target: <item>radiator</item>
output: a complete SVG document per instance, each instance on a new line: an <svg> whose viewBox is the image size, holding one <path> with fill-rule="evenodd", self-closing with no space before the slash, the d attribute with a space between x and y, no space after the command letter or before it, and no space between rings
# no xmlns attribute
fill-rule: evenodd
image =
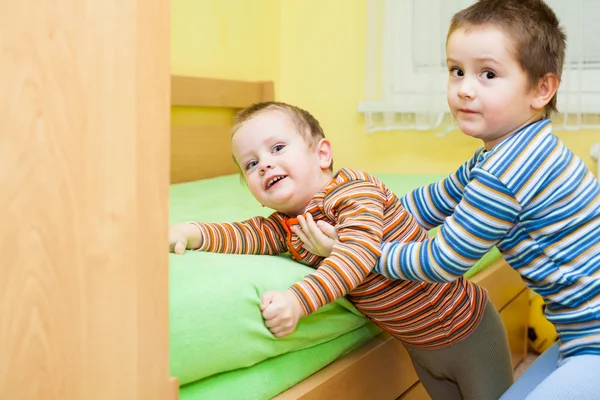
<svg viewBox="0 0 600 400"><path fill-rule="evenodd" d="M596 143L591 146L590 153L591 151L591 157L597 162L596 175L597 178L600 179L600 143Z"/></svg>

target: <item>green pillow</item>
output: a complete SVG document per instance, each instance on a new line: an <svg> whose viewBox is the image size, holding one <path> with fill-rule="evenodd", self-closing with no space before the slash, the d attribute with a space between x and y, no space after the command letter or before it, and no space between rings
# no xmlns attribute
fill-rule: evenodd
<svg viewBox="0 0 600 400"><path fill-rule="evenodd" d="M287 337L276 339L265 326L259 307L261 293L268 290L284 290L313 270L284 256L227 255L186 251L186 255L170 255L170 359L171 373L179 378L182 385L217 373L250 366L269 358L288 352L313 346L338 337L365 325L368 321L345 298L326 305L310 316L301 319L296 331Z"/></svg>
<svg viewBox="0 0 600 400"><path fill-rule="evenodd" d="M314 270L293 261L287 255L275 256L230 255L188 251L183 255L170 254L170 362L171 374L178 377L181 385L222 372L250 366L270 358L292 351L307 348L336 338L370 323L345 299L341 299L320 309L308 317L301 319L296 332L282 339L276 339L265 326L259 307L261 293L270 290L284 290ZM171 186L171 223L189 220L206 221L228 221L239 220L260 214L267 215L272 211L260 207L241 183L236 175Z"/></svg>

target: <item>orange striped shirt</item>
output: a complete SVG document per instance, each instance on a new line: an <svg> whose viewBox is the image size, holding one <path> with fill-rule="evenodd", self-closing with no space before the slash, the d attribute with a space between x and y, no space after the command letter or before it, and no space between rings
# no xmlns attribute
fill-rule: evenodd
<svg viewBox="0 0 600 400"><path fill-rule="evenodd" d="M339 239L329 257L322 258L303 249L301 240L289 229L297 220L277 212L267 217L255 217L244 222L226 223L199 223L203 238L203 245L197 250L224 253L247 254L281 254L289 251L293 259L316 268L316 271L290 287L301 303L306 315L344 295L367 317L400 340L417 347L434 349L444 347L463 339L475 329L481 319L487 299L488 292L462 277L452 283L430 283L388 279L379 274L371 273L379 256L382 241L422 241L428 237L426 230L417 224L415 218L404 209L400 201L378 178L356 170L342 169L313 199L304 212L311 213L315 221L322 220L336 226Z"/></svg>

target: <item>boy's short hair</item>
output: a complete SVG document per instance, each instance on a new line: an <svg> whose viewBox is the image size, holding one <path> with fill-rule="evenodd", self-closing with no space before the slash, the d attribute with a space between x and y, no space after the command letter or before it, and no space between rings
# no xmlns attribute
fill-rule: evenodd
<svg viewBox="0 0 600 400"><path fill-rule="evenodd" d="M317 144L320 140L326 138L319 121L307 111L298 107L282 102L269 101L256 103L240 111L235 115L232 132L232 138L242 124L262 112L270 110L277 110L283 112L291 118L296 127L299 134L308 142L311 147ZM329 169L333 171L333 159Z"/></svg>
<svg viewBox="0 0 600 400"><path fill-rule="evenodd" d="M530 88L534 88L546 73L554 73L560 81L565 56L566 36L553 10L543 0L480 0L455 14L452 19L447 38L458 29L473 26L492 25L505 31L512 39L516 59L529 78ZM557 112L557 98L556 93L545 108L544 116L549 116L553 112Z"/></svg>
<svg viewBox="0 0 600 400"><path fill-rule="evenodd" d="M325 137L323 130L318 120L307 111L295 106L286 103L270 101L264 102L256 103L242 110L235 115L234 120L232 135L233 136L243 123L260 113L269 110L278 110L286 114L291 118L300 134L312 145L316 144Z"/></svg>

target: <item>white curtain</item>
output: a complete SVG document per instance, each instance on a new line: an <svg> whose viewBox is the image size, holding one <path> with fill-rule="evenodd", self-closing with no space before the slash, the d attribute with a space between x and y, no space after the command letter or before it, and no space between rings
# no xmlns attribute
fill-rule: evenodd
<svg viewBox="0 0 600 400"><path fill-rule="evenodd" d="M364 113L367 132L395 130L433 130L441 135L456 128L446 103L446 93L447 71L445 63L445 40L451 17L457 11L473 3L473 0L368 0L365 99L359 106L359 111ZM552 116L555 129L567 129L600 128L600 38L600 0L545 0L556 12L567 34L567 52L562 80L558 95L559 114Z"/></svg>

